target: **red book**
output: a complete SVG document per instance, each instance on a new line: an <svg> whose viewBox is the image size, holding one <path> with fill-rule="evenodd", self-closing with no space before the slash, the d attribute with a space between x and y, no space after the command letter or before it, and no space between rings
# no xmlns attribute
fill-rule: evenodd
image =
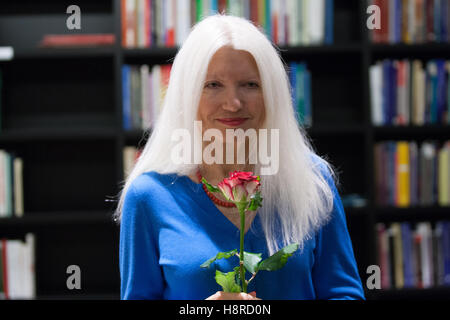
<svg viewBox="0 0 450 320"><path fill-rule="evenodd" d="M127 39L126 37L127 29L127 22L126 15L127 17L126 6L126 1L128 0L121 0L121 26L122 46L125 47L126 47L126 43Z"/></svg>
<svg viewBox="0 0 450 320"><path fill-rule="evenodd" d="M3 274L1 275L3 278L3 283L4 289L5 299L9 299L9 295L8 278L8 274L7 265L8 267L7 260L7 240L5 239L1 239L2 245L2 249L0 253L2 255L3 267Z"/></svg>
<svg viewBox="0 0 450 320"><path fill-rule="evenodd" d="M382 0L379 2L380 8L380 17L381 23L380 38L380 42L384 43L388 43L389 41L389 5L388 0Z"/></svg>
<svg viewBox="0 0 450 320"><path fill-rule="evenodd" d="M145 47L147 47L151 46L151 17L150 13L151 7L151 0L146 0L144 6L144 39Z"/></svg>
<svg viewBox="0 0 450 320"><path fill-rule="evenodd" d="M250 18L252 22L256 25L259 25L258 16L258 0L250 0Z"/></svg>
<svg viewBox="0 0 450 320"><path fill-rule="evenodd" d="M273 42L276 44L278 44L278 18L277 14L274 14L272 17L272 34Z"/></svg>
<svg viewBox="0 0 450 320"><path fill-rule="evenodd" d="M86 46L96 46L113 45L115 42L115 35L113 34L66 34L62 35L45 35L43 39L40 44L43 47L63 47Z"/></svg>
<svg viewBox="0 0 450 320"><path fill-rule="evenodd" d="M434 31L434 1L432 0L426 0L426 41L435 41L436 39Z"/></svg>
<svg viewBox="0 0 450 320"><path fill-rule="evenodd" d="M380 22L380 29L373 29L373 37L372 39L373 43L381 43L382 41L382 33L383 31L381 21ZM374 5L378 6L380 9L380 19L382 19L381 15L382 9L382 4L383 0L375 0L374 3Z"/></svg>
<svg viewBox="0 0 450 320"><path fill-rule="evenodd" d="M227 0L219 0L218 3L218 9L219 13L225 13L227 8L226 9Z"/></svg>

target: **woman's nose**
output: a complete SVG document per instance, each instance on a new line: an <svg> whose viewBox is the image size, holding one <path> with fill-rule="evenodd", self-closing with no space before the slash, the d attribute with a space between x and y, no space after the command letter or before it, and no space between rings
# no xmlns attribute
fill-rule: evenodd
<svg viewBox="0 0 450 320"><path fill-rule="evenodd" d="M227 92L226 100L223 105L223 108L228 111L234 112L239 111L242 107L242 103L241 98L238 93L238 90L234 88L230 88Z"/></svg>

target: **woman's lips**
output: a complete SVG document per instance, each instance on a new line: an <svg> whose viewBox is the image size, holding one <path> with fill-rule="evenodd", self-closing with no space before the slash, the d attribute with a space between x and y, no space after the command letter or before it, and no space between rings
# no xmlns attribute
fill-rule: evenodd
<svg viewBox="0 0 450 320"><path fill-rule="evenodd" d="M238 126L240 125L248 119L246 118L221 118L223 119L218 119L216 120L226 125L231 126Z"/></svg>

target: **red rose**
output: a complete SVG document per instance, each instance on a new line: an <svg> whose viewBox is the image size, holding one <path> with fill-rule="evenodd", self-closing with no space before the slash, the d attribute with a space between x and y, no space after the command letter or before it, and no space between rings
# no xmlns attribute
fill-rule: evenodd
<svg viewBox="0 0 450 320"><path fill-rule="evenodd" d="M221 182L217 186L228 200L236 202L245 202L249 200L246 200L255 193L260 185L259 178L251 173L253 172L245 172L235 171L230 174L229 178L226 178Z"/></svg>

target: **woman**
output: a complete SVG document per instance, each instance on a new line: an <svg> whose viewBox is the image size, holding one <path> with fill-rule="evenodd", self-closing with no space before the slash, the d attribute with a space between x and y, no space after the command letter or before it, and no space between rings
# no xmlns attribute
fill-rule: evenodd
<svg viewBox="0 0 450 320"><path fill-rule="evenodd" d="M264 35L248 21L236 17L217 15L205 19L195 26L175 58L161 115L139 159L127 179L119 200L116 217L121 223L120 248L121 299L365 299L345 221L345 214L334 181L335 176L330 164L315 154L302 128L298 126L292 107L288 78L278 53ZM261 271L247 288L251 294L223 293L214 278L216 268L224 272L231 271L238 263L234 258L218 260L208 269L200 268L201 264L219 252L228 251L239 247L239 215L236 208L225 206L222 196L211 197L205 193L200 178L204 177L214 186L233 170L250 171L261 176L262 207L246 216L245 231L245 251L261 253L265 259L284 246L296 242L300 244L300 249L291 257L283 268L273 272ZM217 134L215 140L227 150L235 150L231 161L174 161L174 151L180 143L171 134L181 129L195 137L212 130ZM227 129L259 130L266 129L279 134L279 145L271 145L272 156L279 159L279 165L269 170L261 163L248 160L255 154L254 145L249 142L226 149L236 139L225 136ZM209 142L195 139L187 147L188 155L182 159L192 159L190 150L205 150ZM243 164L235 161L238 148L246 151L246 160Z"/></svg>

